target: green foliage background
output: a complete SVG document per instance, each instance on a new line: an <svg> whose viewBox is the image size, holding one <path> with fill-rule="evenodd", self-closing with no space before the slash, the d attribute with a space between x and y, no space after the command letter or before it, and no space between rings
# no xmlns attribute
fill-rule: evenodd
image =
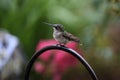
<svg viewBox="0 0 120 80"><path fill-rule="evenodd" d="M83 43L82 49L84 50L86 58L87 58L90 63L94 66L97 71L97 72L100 76L100 72L102 68L109 66L103 64L110 63L114 69L115 66L111 64L118 64L113 62L115 61L113 60L119 60L119 58L115 56L116 57L113 57L114 53L119 54L119 49L118 52L114 51L114 46L111 47L111 41L109 37L109 31L110 29L109 24L114 23L118 23L120 28L120 1L118 0L0 0L0 28L4 28L8 30L11 33L19 37L20 40L29 59L32 56L35 51L35 48L39 40L48 39L52 38L52 29L48 27L44 24L42 22L56 23L60 23L64 25L66 30L72 33L80 38L82 43ZM99 63L104 62L106 63L101 64ZM120 41L117 43L120 44ZM96 59L95 61L92 59ZM119 70L120 70L120 69L116 69ZM107 71L106 72L108 75Z"/></svg>

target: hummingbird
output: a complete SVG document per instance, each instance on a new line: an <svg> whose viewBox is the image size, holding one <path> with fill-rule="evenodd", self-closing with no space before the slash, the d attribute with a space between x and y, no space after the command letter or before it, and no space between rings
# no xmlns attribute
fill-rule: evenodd
<svg viewBox="0 0 120 80"><path fill-rule="evenodd" d="M59 44L57 45L63 45L63 46L70 41L74 41L75 42L80 43L80 39L77 37L76 37L70 33L65 30L64 29L63 25L61 24L52 24L44 22L46 24L52 27L54 31L53 33L53 37ZM81 43L80 45L82 45Z"/></svg>

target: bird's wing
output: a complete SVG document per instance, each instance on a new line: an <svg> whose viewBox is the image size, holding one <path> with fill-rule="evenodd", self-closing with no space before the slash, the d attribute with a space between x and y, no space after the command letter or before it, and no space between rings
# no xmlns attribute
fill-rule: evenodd
<svg viewBox="0 0 120 80"><path fill-rule="evenodd" d="M63 34L63 38L64 37L69 40L72 41L78 42L79 43L80 42L79 38L76 37L72 35L72 34L65 31Z"/></svg>

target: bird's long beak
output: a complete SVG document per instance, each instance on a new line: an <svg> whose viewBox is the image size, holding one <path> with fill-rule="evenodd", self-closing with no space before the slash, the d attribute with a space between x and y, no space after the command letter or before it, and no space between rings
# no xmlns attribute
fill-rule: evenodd
<svg viewBox="0 0 120 80"><path fill-rule="evenodd" d="M43 22L43 23L48 25L52 27L56 27L54 26L56 25L52 24L46 22Z"/></svg>

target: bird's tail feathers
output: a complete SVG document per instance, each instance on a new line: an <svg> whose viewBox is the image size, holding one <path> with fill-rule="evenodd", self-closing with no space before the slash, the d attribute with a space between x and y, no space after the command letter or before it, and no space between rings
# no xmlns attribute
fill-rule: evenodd
<svg viewBox="0 0 120 80"><path fill-rule="evenodd" d="M83 44L81 43L78 44L81 46L83 46Z"/></svg>
<svg viewBox="0 0 120 80"><path fill-rule="evenodd" d="M80 42L80 40L76 38L77 39L72 40L74 41L78 43L79 43L80 46L84 45Z"/></svg>

